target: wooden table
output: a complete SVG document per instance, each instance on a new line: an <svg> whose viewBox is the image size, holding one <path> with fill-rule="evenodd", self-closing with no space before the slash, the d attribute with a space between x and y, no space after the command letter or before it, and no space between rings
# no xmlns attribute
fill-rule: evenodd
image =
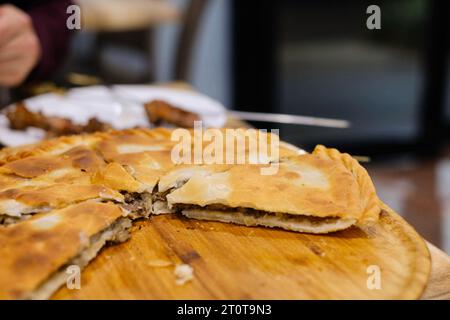
<svg viewBox="0 0 450 320"><path fill-rule="evenodd" d="M54 295L53 299L151 299L313 299L417 299L426 286L431 265L429 260L427 247L418 234L390 208L385 207L378 224L359 228L352 228L330 235L318 235L292 232L268 228L252 228L217 222L193 220L174 215L151 216L149 220L136 221L131 231L132 235L128 242L107 248L85 268L81 277L81 290L70 290L64 286ZM194 269L193 280L182 286L176 285L174 273L175 265L188 264ZM368 274L369 266L380 269L382 286L377 291L370 287Z"/></svg>

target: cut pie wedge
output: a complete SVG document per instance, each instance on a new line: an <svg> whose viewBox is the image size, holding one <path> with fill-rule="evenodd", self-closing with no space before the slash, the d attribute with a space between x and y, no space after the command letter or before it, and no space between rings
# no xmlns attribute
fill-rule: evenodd
<svg viewBox="0 0 450 320"><path fill-rule="evenodd" d="M0 224L11 224L24 219L35 213L46 212L91 199L99 201L111 200L119 202L124 201L123 196L115 189L109 187L105 184L95 183L92 178L95 173L108 165L92 150L82 146L72 146L72 148L58 155L43 154L26 157L9 162L0 167Z"/></svg>
<svg viewBox="0 0 450 320"><path fill-rule="evenodd" d="M53 184L53 185L42 187L27 187L19 189L12 189L0 192L0 224L11 224L30 217L31 215L42 212L47 212L56 209L61 208L87 200L104 201L110 200L123 203L124 199L120 193L104 186L92 184Z"/></svg>
<svg viewBox="0 0 450 320"><path fill-rule="evenodd" d="M122 242L128 239L131 223L119 206L109 203L98 203L89 201L80 204L43 214L39 214L26 221L4 228L0 228L0 289L0 299L46 299L63 284L67 282L68 276L67 269L70 265L81 269L93 259L107 242Z"/></svg>
<svg viewBox="0 0 450 320"><path fill-rule="evenodd" d="M379 201L375 193L373 185L366 171L351 156L320 146L313 153L291 157L279 164L278 170L275 174L263 175L260 170L267 165L234 165L223 171L214 168L199 170L186 179L186 172L181 170L177 178L173 176L176 172L171 172L172 186L180 186L166 195L168 209L181 212L186 217L203 220L212 220L254 226L277 227L293 231L313 233L326 233L345 229L356 224L362 224L377 220L380 210ZM163 185L161 192L168 187Z"/></svg>

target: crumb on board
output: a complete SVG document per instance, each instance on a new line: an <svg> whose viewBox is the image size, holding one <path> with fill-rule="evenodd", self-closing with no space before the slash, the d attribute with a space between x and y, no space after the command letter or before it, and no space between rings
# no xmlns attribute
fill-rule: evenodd
<svg viewBox="0 0 450 320"><path fill-rule="evenodd" d="M186 264L180 264L175 267L174 271L176 278L176 284L179 285L183 285L187 282L192 280L193 278L193 269L190 265Z"/></svg>
<svg viewBox="0 0 450 320"><path fill-rule="evenodd" d="M173 263L170 261L162 259L153 259L149 261L147 263L149 266L158 268L159 267L167 267L172 265Z"/></svg>

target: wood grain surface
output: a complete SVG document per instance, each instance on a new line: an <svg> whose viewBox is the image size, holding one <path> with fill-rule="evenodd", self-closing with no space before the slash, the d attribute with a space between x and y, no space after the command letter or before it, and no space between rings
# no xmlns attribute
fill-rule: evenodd
<svg viewBox="0 0 450 320"><path fill-rule="evenodd" d="M381 216L380 224L363 229L354 228L328 235L312 235L265 228L252 228L220 223L190 220L174 215L153 216L150 220L137 222L133 228L131 239L125 243L107 248L81 273L81 290L69 290L63 287L54 295L54 299L414 299L420 297L427 283L430 269L429 253L425 243L407 223L387 207ZM186 263L194 267L194 280L181 286L175 284L174 265ZM367 268L372 265L378 266L381 271L381 289L370 290L367 286L368 277Z"/></svg>
<svg viewBox="0 0 450 320"><path fill-rule="evenodd" d="M428 242L427 244L430 252L432 265L431 272L427 286L425 291L422 296L422 299L445 300L450 300L450 256L445 253Z"/></svg>

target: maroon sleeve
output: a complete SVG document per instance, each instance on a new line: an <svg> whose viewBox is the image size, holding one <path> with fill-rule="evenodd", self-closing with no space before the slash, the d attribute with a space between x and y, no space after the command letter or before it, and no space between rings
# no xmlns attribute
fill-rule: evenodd
<svg viewBox="0 0 450 320"><path fill-rule="evenodd" d="M45 1L31 7L27 11L33 21L33 25L39 39L42 50L42 55L40 60L28 79L31 80L42 80L50 77L55 70L60 66L67 53L70 37L73 32L66 27L66 22L68 15L66 12L68 6L72 4L70 0L54 0L50 1Z"/></svg>

